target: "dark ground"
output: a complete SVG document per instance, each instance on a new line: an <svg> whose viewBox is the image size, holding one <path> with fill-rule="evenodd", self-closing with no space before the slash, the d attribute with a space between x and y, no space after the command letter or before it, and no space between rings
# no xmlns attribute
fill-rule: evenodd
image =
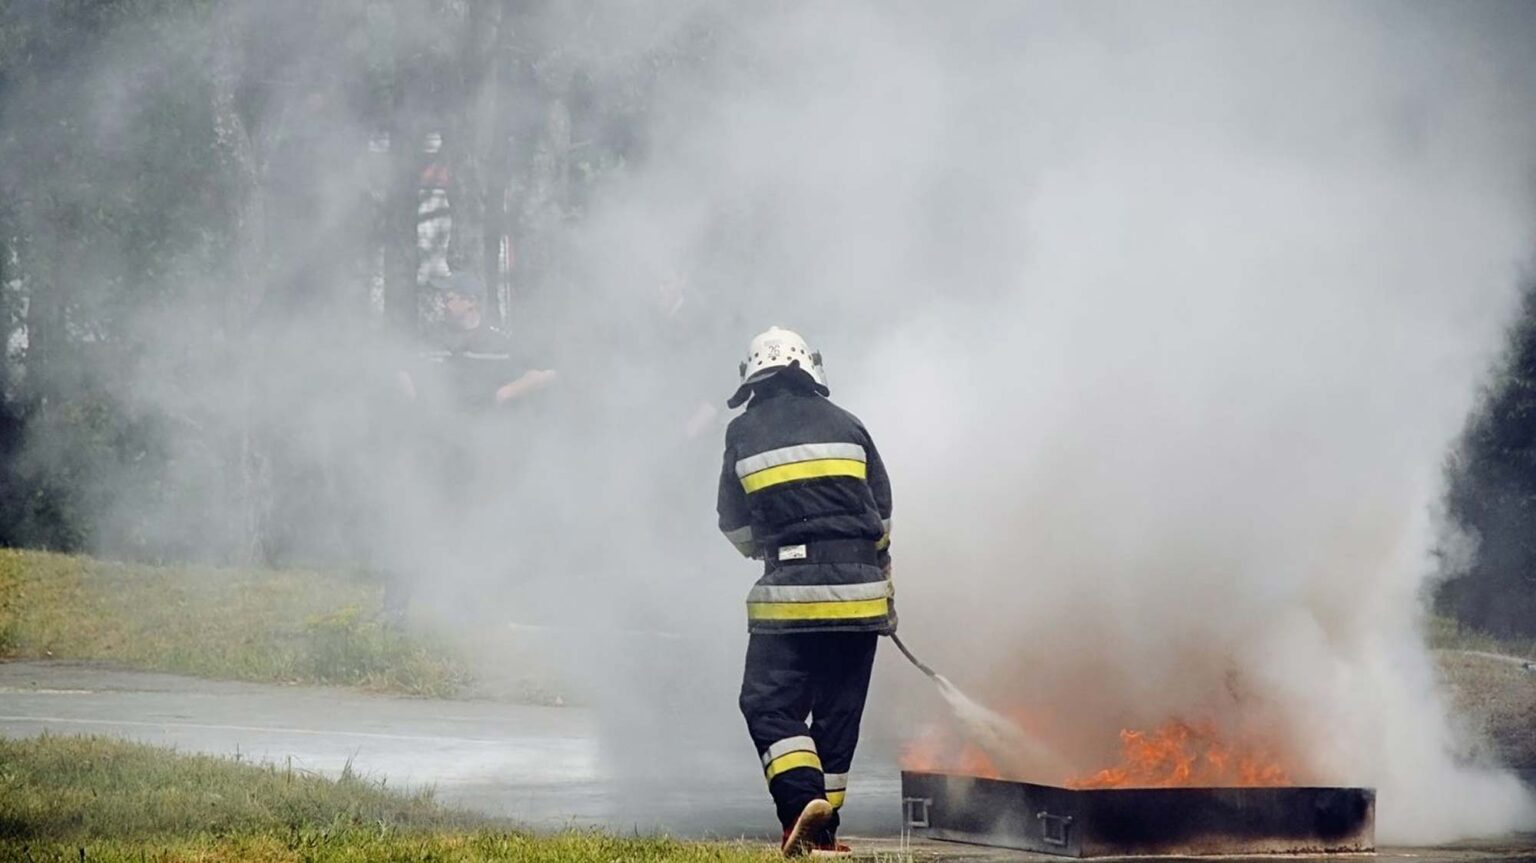
<svg viewBox="0 0 1536 863"><path fill-rule="evenodd" d="M345 766L394 786L434 786L439 800L540 828L589 827L713 838L764 837L765 790L749 759L724 757L717 772L671 789L604 774L603 731L594 711L578 707L531 706L486 700L443 701L371 695L349 690L212 681L168 675L128 672L69 662L0 662L0 736L23 737L43 733L109 735L193 751L280 763L337 776ZM902 837L899 772L887 746L872 746L855 774L844 819L848 834L879 837L854 840L861 854L882 860L1024 861L1061 859L1041 855ZM1440 848L1385 848L1374 859L1412 861L1536 860L1535 834L1462 843ZM1536 788L1536 769L1522 771ZM1502 713L1509 705L1504 699L1491 706Z"/></svg>

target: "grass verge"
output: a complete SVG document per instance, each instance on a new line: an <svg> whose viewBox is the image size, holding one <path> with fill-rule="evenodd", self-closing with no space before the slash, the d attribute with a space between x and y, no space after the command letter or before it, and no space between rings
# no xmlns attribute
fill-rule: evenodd
<svg viewBox="0 0 1536 863"><path fill-rule="evenodd" d="M1467 626L1452 618L1436 615L1430 618L1426 627L1426 637L1430 647L1437 650L1474 651L1520 657L1525 659L1536 660L1536 639L1510 639L1497 637Z"/></svg>
<svg viewBox="0 0 1536 863"><path fill-rule="evenodd" d="M43 861L314 861L318 863L371 860L518 861L664 861L744 863L774 859L762 845L692 843L660 838L619 838L591 832L540 836L514 830L436 804L429 793L402 793L348 773L337 781L273 765L252 765L209 756L183 755L145 745L100 738L45 736L21 741L0 740L0 859Z"/></svg>
<svg viewBox="0 0 1536 863"><path fill-rule="evenodd" d="M0 659L51 658L103 661L131 668L253 681L337 684L418 695L452 695L467 678L463 664L446 648L379 622L380 587L365 578L332 573L133 565L35 551L0 549Z"/></svg>
<svg viewBox="0 0 1536 863"><path fill-rule="evenodd" d="M1449 697L1452 716L1465 734L1466 755L1478 761L1503 764L1524 769L1536 769L1536 725L1530 718L1536 715L1536 672L1525 663L1536 662L1536 640L1502 639L1462 625L1453 619L1438 616L1430 618L1426 630L1428 644L1437 651L1437 666Z"/></svg>

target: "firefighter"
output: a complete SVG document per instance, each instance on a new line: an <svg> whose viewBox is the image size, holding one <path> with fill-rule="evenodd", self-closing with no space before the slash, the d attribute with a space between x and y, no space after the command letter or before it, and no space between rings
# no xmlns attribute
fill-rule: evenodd
<svg viewBox="0 0 1536 863"><path fill-rule="evenodd" d="M416 500L391 502L403 520L406 514L431 513L431 517L410 519L386 531L387 540L405 545L396 555L415 557L422 549L432 548L432 567L458 571L466 578L487 578L486 569L475 564L501 554L487 550L485 543L506 543L504 527L488 533L478 514L509 503L513 494L530 495L527 465L535 460L528 450L536 436L531 426L549 418L548 391L558 383L556 371L539 367L521 345L489 321L482 309L487 289L477 277L462 272L432 282L443 311L441 323L428 334L413 364L396 371L397 388L410 405L396 421L410 436L396 468L422 471L413 486L432 495L424 505ZM389 618L403 620L413 592L408 570L387 578L384 600Z"/></svg>
<svg viewBox="0 0 1536 863"><path fill-rule="evenodd" d="M454 274L432 283L442 299L443 321L420 358L428 367L448 372L437 376L436 383L450 390L449 404L467 416L526 400L531 394L550 386L558 377L552 369L530 368L531 363L520 361L512 340L484 317L480 306L486 295L485 285L471 274ZM417 382L407 371L398 375L402 389L413 398L417 395Z"/></svg>
<svg viewBox="0 0 1536 863"><path fill-rule="evenodd" d="M831 402L820 358L797 333L775 327L753 338L729 407L747 406L728 426L718 500L719 528L743 555L763 560L764 572L747 597L749 640L739 704L758 752L783 831L783 856L848 854L836 836L879 635L894 633L896 625L889 562L891 495L888 477L869 433L857 418Z"/></svg>

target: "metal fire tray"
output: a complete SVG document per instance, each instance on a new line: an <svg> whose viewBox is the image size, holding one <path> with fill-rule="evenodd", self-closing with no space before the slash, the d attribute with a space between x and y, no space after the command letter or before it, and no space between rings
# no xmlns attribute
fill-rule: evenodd
<svg viewBox="0 0 1536 863"><path fill-rule="evenodd" d="M938 773L902 772L904 822L915 834L935 839L1001 847L1073 857L1279 853L1373 852L1375 789L1364 788L1290 787L1218 788L1214 787L1077 789Z"/></svg>

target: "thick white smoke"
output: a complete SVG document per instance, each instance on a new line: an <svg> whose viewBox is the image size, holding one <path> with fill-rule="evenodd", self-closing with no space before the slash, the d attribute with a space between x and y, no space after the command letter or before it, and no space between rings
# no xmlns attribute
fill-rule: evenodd
<svg viewBox="0 0 1536 863"><path fill-rule="evenodd" d="M714 483L737 350L772 323L799 329L826 354L834 398L866 420L893 474L895 568L904 634L930 661L990 703L1025 707L1057 733L1064 755L1090 770L1113 756L1118 729L1204 718L1286 748L1303 780L1378 786L1380 838L1398 842L1494 832L1532 823L1532 806L1509 776L1461 765L1418 626L1442 459L1497 348L1531 242L1528 178L1536 142L1529 8L1317 3L863 3L751 4L615 3L612 19L552 7L530 42L567 45L537 73L557 81L566 62L604 83L604 70L674 43L645 103L645 155L593 191L582 216L545 232L561 278L512 304L514 331L559 380L507 437L466 430L460 443L515 452L516 493L483 481L445 513L430 451L358 465L373 510L353 515L381 567L410 573L423 603L461 620L554 624L563 670L607 717L609 762L637 813L666 795L657 777L761 784L733 699L745 639L742 599L754 573L714 531ZM265 334L260 410L291 432L293 404L369 377L388 383L391 357L336 342L328 316L357 313L323 308ZM371 127L348 128L324 92L297 89L289 123L333 140L334 188L315 189L315 214L267 249L281 276L325 254L301 243L352 219ZM865 720L870 736L909 734L937 701L888 668ZM320 453L384 425L360 406L335 398L281 445ZM329 81L330 52L292 58L295 82ZM204 397L236 415L251 402L199 378ZM163 406L187 394L163 393L152 365L137 397ZM190 494L178 524L202 524L209 502ZM484 664L514 673L522 657L497 654ZM400 29L425 40L431 20Z"/></svg>
<svg viewBox="0 0 1536 863"><path fill-rule="evenodd" d="M752 265L708 287L710 300L747 316L737 340L772 322L802 328L827 354L835 397L867 419L893 471L897 500L895 557L904 632L961 682L1042 716L1085 768L1113 758L1119 729L1203 718L1286 749L1298 780L1379 787L1379 837L1387 841L1440 839L1530 825L1534 810L1512 777L1460 764L1418 625L1443 456L1497 347L1530 240L1531 62L1501 40L1497 8L1456 21L1418 7L1059 4L944 7L839 4L776 8L722 49L715 77L679 83L657 132L664 147L596 226L616 245L662 241L686 252L713 213L745 208L761 218ZM893 693L890 678L867 722L876 729L909 729L928 692Z"/></svg>

